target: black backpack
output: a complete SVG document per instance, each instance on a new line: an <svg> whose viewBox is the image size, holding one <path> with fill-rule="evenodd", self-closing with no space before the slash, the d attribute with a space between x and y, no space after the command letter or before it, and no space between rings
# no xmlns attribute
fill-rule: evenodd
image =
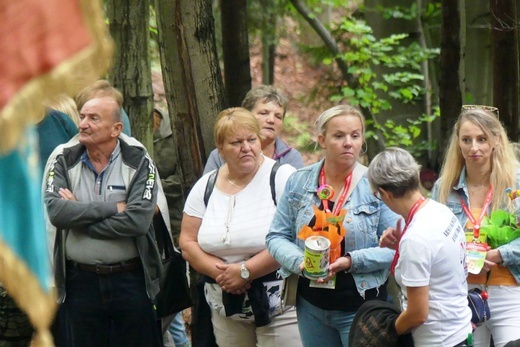
<svg viewBox="0 0 520 347"><path fill-rule="evenodd" d="M219 169L216 169L210 176L207 183L204 195L204 203L207 208L209 200L214 188L216 180L218 175ZM272 199L276 207L277 205L276 198L275 179L278 168L281 166L279 162L275 162L272 168L270 176L270 186Z"/></svg>

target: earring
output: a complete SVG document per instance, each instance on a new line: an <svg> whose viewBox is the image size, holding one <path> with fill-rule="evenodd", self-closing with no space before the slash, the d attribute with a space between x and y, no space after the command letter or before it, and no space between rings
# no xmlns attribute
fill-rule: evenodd
<svg viewBox="0 0 520 347"><path fill-rule="evenodd" d="M361 149L360 155L365 154L367 151L367 143L365 142L363 142L362 147L362 151ZM363 150L363 146L364 144L364 148Z"/></svg>

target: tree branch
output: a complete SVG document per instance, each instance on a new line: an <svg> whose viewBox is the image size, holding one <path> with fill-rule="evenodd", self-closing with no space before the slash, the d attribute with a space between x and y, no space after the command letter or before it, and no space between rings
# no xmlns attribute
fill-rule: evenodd
<svg viewBox="0 0 520 347"><path fill-rule="evenodd" d="M302 0L290 0L292 4L300 14L309 24L319 36L333 55L336 63L341 72L344 81L348 84L350 88L355 89L359 87L359 81L355 76L348 72L348 66L340 56L340 50L335 40L330 33L320 21L316 17L312 17L309 10ZM383 134L379 129L379 123L377 119L370 109L360 106L361 111L367 118L371 118L373 120L378 137L377 143L381 150L386 147Z"/></svg>

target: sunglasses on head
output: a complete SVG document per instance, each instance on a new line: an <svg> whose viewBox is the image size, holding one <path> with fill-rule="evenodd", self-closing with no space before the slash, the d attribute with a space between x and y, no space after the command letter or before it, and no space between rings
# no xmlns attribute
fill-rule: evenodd
<svg viewBox="0 0 520 347"><path fill-rule="evenodd" d="M493 114L498 118L499 116L499 109L495 107L491 106L481 105L463 105L461 109L462 111L469 110L484 110L492 113Z"/></svg>

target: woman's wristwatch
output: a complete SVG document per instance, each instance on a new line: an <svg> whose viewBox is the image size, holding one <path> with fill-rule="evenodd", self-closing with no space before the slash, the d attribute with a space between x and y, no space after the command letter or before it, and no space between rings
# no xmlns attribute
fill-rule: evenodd
<svg viewBox="0 0 520 347"><path fill-rule="evenodd" d="M242 262L241 267L240 274L241 278L245 280L245 281L249 281L250 277L250 273L248 269L246 268L245 263L246 262Z"/></svg>

